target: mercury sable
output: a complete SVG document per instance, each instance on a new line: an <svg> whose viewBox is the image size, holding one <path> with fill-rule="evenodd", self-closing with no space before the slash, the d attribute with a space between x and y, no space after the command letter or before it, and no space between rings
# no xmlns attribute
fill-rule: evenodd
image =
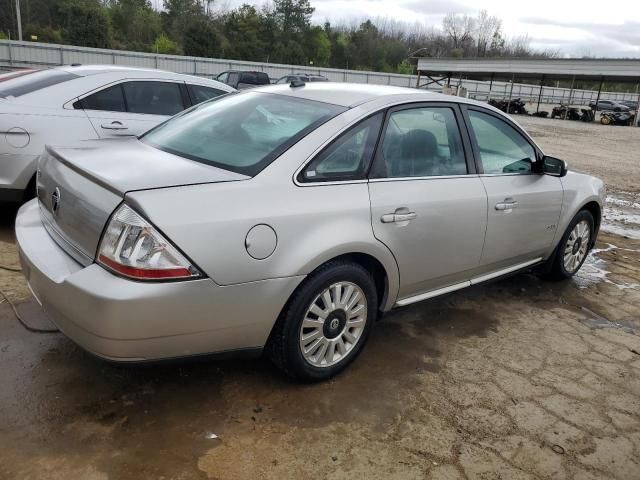
<svg viewBox="0 0 640 480"><path fill-rule="evenodd" d="M287 373L299 379L326 379L346 367L363 348L380 313L535 266L556 277L569 278L577 272L595 241L600 223L604 192L602 180L567 170L565 162L545 155L521 127L505 114L478 102L411 89L365 85L292 83L255 89L206 102L176 116L138 138L95 141L72 147L48 147L39 162L37 198L21 207L15 225L24 272L34 294L62 332L93 354L116 361L139 361L241 350L263 350Z"/></svg>

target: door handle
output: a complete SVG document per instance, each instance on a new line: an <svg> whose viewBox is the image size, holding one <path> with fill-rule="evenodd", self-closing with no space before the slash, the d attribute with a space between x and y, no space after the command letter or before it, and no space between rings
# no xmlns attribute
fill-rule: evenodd
<svg viewBox="0 0 640 480"><path fill-rule="evenodd" d="M516 201L511 198L507 198L502 202L498 203L495 205L495 209L498 210L504 211L505 210L510 210L517 207L518 203L517 201Z"/></svg>
<svg viewBox="0 0 640 480"><path fill-rule="evenodd" d="M109 124L102 124L101 127L102 129L111 130L126 130L129 128L121 122L117 121L114 121Z"/></svg>
<svg viewBox="0 0 640 480"><path fill-rule="evenodd" d="M407 213L400 213L386 214L382 215L381 220L382 223L400 223L409 221L415 219L418 215L414 212L409 212Z"/></svg>

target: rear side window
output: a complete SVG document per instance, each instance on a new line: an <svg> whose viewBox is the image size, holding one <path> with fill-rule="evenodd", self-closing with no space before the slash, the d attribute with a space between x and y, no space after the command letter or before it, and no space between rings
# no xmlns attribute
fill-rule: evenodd
<svg viewBox="0 0 640 480"><path fill-rule="evenodd" d="M128 112L134 113L171 116L185 109L183 102L179 86L177 83L161 82L138 81L136 82L127 82L123 84L124 93Z"/></svg>
<svg viewBox="0 0 640 480"><path fill-rule="evenodd" d="M383 118L383 113L379 113L350 128L312 160L297 179L302 182L318 182L355 180L364 178L374 153Z"/></svg>
<svg viewBox="0 0 640 480"><path fill-rule="evenodd" d="M126 108L124 98L122 91L121 85L116 85L94 93L86 97L79 102L76 102L81 108L91 110L109 111L120 112L125 112Z"/></svg>
<svg viewBox="0 0 640 480"><path fill-rule="evenodd" d="M191 98L194 104L198 104L215 97L226 94L227 92L209 87L198 85L189 84L188 87Z"/></svg>
<svg viewBox="0 0 640 480"><path fill-rule="evenodd" d="M0 85L0 97L4 98L11 97L18 97L58 84L78 78L80 76L60 70L52 69L48 70L43 70L35 71L9 79Z"/></svg>
<svg viewBox="0 0 640 480"><path fill-rule="evenodd" d="M480 157L484 173L489 174L530 173L536 157L535 150L527 140L514 128L504 121L488 114L473 110L468 110L472 128L480 153Z"/></svg>

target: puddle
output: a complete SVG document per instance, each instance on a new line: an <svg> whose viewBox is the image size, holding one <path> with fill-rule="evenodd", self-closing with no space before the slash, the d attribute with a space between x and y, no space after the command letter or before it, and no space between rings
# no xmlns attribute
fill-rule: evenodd
<svg viewBox="0 0 640 480"><path fill-rule="evenodd" d="M600 230L633 239L640 239L640 194L628 192L617 192L606 197L603 215L603 222Z"/></svg>
<svg viewBox="0 0 640 480"><path fill-rule="evenodd" d="M635 335L640 330L635 322L622 320L618 322L612 322L601 317L596 318L587 318L579 321L591 329L597 329L612 328L619 329L627 333Z"/></svg>
<svg viewBox="0 0 640 480"><path fill-rule="evenodd" d="M607 270L608 262L600 257L601 254L615 250L622 251L636 251L631 249L621 248L609 243L606 248L596 248L592 249L580 270L573 278L573 282L580 288L583 289L598 283L606 283L614 286L621 290L632 289L640 289L640 283L619 283L612 280L609 276L611 272Z"/></svg>

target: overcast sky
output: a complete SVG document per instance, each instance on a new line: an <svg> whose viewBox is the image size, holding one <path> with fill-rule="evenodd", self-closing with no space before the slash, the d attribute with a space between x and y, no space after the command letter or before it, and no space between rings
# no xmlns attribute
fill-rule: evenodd
<svg viewBox="0 0 640 480"><path fill-rule="evenodd" d="M538 0L532 1L512 0L310 0L315 10L313 22L322 23L326 20L349 23L367 18L388 17L411 23L419 22L427 27L439 26L444 15L450 12L474 15L482 8L503 19L503 29L506 36L528 35L534 48L559 50L566 56L640 57L640 0ZM217 0L217 5L231 8L247 3L258 5L264 4L266 0Z"/></svg>

